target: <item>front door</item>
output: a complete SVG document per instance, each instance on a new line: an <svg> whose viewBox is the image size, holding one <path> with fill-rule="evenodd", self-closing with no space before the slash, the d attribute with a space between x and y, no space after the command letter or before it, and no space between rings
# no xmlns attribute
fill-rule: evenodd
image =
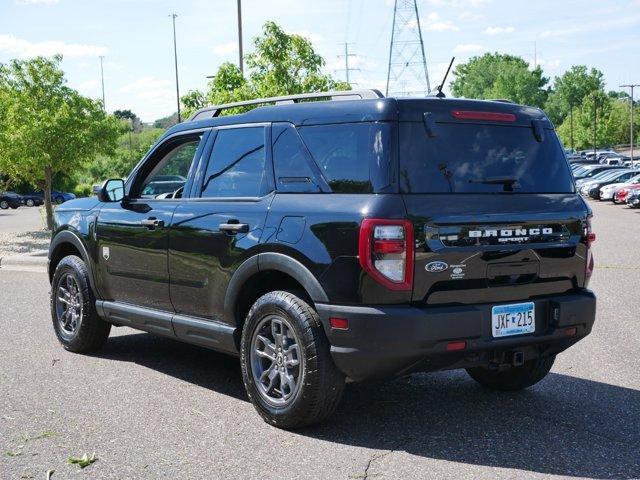
<svg viewBox="0 0 640 480"><path fill-rule="evenodd" d="M103 299L168 311L174 310L170 300L167 254L168 244L168 231L174 212L180 201L194 159L198 158L202 132L171 137L159 146L132 174L127 183L128 194L122 202L105 204L100 210L96 226L96 248L95 257L98 270L98 289Z"/></svg>
<svg viewBox="0 0 640 480"><path fill-rule="evenodd" d="M192 198L180 204L174 213L169 240L169 268L171 279L171 298L177 313L216 321L223 321L225 294L233 273L244 260L257 253L268 209L273 197L273 176L271 168L268 125L249 125L229 128L220 127L212 132L213 147L208 158L202 157L198 178L192 189Z"/></svg>

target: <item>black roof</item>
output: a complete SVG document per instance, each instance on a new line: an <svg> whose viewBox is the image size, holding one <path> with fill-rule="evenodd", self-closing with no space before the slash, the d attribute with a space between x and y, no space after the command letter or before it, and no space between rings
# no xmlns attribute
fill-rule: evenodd
<svg viewBox="0 0 640 480"><path fill-rule="evenodd" d="M426 97L428 98L387 98L329 101L315 101L278 105L257 107L243 114L221 116L200 120L183 122L169 129L163 137L182 131L226 125L269 122L288 122L297 126L374 121L422 121L425 112L431 112L436 121L456 121L450 113L455 110L486 111L500 113L511 113L516 115L516 120L509 124L521 126L530 126L532 120L543 120L548 128L552 127L551 123L540 109L502 101L472 100L449 98Z"/></svg>

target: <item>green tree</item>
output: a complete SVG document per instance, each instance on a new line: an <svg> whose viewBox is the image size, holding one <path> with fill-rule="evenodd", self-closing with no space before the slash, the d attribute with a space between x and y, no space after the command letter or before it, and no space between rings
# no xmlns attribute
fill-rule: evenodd
<svg viewBox="0 0 640 480"><path fill-rule="evenodd" d="M545 108L547 114L554 124L559 125L568 120L569 124L569 137L567 137L567 144L574 147L573 138L571 135L571 124L574 120L573 117L574 109L582 104L583 100L590 94L594 92L604 92L604 81L602 72L594 68L589 69L583 65L573 66L561 76L555 78L554 86L554 90L550 95Z"/></svg>
<svg viewBox="0 0 640 480"><path fill-rule="evenodd" d="M64 74L60 67L62 57L58 55L51 58L38 57L30 60L13 60L8 64L0 64L0 95L3 99L4 119L0 126L0 161L4 170L15 179L26 181L44 190L48 227L52 229L52 212L51 197L52 183L56 175L75 171L98 154L113 152L121 127L118 120L104 112L100 102L82 96L76 91L66 86Z"/></svg>
<svg viewBox="0 0 640 480"><path fill-rule="evenodd" d="M246 56L247 77L243 76L238 67L231 63L223 63L208 84L206 93L191 91L181 98L187 116L207 104L221 104L263 97L336 90L350 90L349 84L335 80L329 75L321 72L326 62L314 49L310 41L302 36L294 34L288 34L274 22L265 22L262 34L254 40L254 52ZM237 113L243 109L236 109L224 112L228 114Z"/></svg>
<svg viewBox="0 0 640 480"><path fill-rule="evenodd" d="M450 84L454 96L478 99L507 99L522 104L541 107L545 104L549 91L547 86L548 78L544 77L540 67L530 70L527 62L523 59L513 55L494 53L487 53L481 56L475 56L465 63L457 65L453 72L455 77Z"/></svg>
<svg viewBox="0 0 640 480"><path fill-rule="evenodd" d="M581 104L575 109L574 118L574 139L576 148L581 149L592 148L595 140L597 147L629 143L630 127L630 101L628 97L621 96L617 98L601 91L596 91L586 96ZM570 137L570 122L566 121L557 129L559 136L566 143ZM640 135L640 125L634 122L634 139ZM594 121L596 117L594 113L594 99L597 106L597 116L595 138L594 137ZM638 108L634 107L634 115L639 116Z"/></svg>

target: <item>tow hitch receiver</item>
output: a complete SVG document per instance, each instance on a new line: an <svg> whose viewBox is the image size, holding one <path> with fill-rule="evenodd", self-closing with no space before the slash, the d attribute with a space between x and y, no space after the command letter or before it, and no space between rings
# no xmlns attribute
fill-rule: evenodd
<svg viewBox="0 0 640 480"><path fill-rule="evenodd" d="M492 370L503 371L508 369L511 367L518 367L524 365L524 352L520 351L507 352L503 351L494 351L490 353L489 368Z"/></svg>

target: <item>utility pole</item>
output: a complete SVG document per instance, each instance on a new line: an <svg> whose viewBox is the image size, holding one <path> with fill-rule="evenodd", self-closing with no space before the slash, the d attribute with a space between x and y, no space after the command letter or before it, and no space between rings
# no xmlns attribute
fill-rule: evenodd
<svg viewBox="0 0 640 480"><path fill-rule="evenodd" d="M634 88L640 85L640 84L625 84L619 86L622 88L630 88L630 92L631 96L630 101L631 106L630 119L630 147L631 167L634 168Z"/></svg>
<svg viewBox="0 0 640 480"><path fill-rule="evenodd" d="M349 57L356 57L357 55L353 53L349 53L349 45L353 45L346 42L344 44L344 55L339 55L338 58L344 57L345 64L346 82L351 85L350 76L350 71L359 71L359 68L353 68L349 67Z"/></svg>
<svg viewBox="0 0 640 480"><path fill-rule="evenodd" d="M572 152L574 149L574 135L573 137L574 132L573 113L573 106L570 102L570 141Z"/></svg>
<svg viewBox="0 0 640 480"><path fill-rule="evenodd" d="M104 56L99 56L100 62L101 74L102 94L102 100L103 110L106 111L105 95L104 82L104 77L103 64Z"/></svg>
<svg viewBox="0 0 640 480"><path fill-rule="evenodd" d="M239 58L239 67L242 74L243 72L243 50L242 27L242 23L241 4L241 0L237 0L237 10L238 32Z"/></svg>
<svg viewBox="0 0 640 480"><path fill-rule="evenodd" d="M181 121L180 100L179 87L178 71L177 54L176 31L175 26L175 20L178 14L173 13L168 16L172 18L173 28L174 57L175 68L176 88L177 112L177 118L179 124Z"/></svg>
<svg viewBox="0 0 640 480"><path fill-rule="evenodd" d="M593 137L594 159L597 159L597 95L594 95L594 126Z"/></svg>

